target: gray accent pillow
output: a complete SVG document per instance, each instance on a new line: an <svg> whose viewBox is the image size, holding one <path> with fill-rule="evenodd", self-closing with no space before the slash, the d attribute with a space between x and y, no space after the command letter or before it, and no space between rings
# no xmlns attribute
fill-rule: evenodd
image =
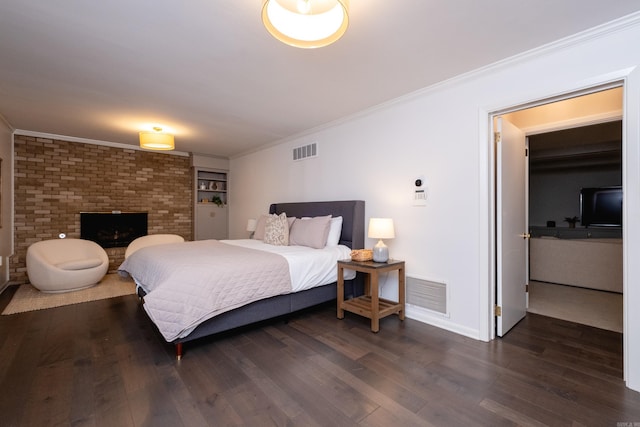
<svg viewBox="0 0 640 427"><path fill-rule="evenodd" d="M326 244L331 222L331 215L323 216L305 219L296 219L292 224L289 236L289 245L306 246L319 249L324 248Z"/></svg>
<svg viewBox="0 0 640 427"><path fill-rule="evenodd" d="M256 224L256 228L254 232L253 239L262 240L264 239L266 220L269 216L265 214L262 214L258 219Z"/></svg>

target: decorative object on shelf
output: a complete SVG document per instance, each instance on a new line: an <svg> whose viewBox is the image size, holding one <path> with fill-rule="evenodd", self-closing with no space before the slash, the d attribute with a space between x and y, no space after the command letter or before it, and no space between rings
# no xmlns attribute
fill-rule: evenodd
<svg viewBox="0 0 640 427"><path fill-rule="evenodd" d="M203 182L201 182L199 186L200 190L206 190L206 184Z"/></svg>
<svg viewBox="0 0 640 427"><path fill-rule="evenodd" d="M353 261L371 261L373 258L373 250L369 249L358 249L356 250L352 250L350 254L352 262Z"/></svg>
<svg viewBox="0 0 640 427"><path fill-rule="evenodd" d="M246 230L250 232L250 234L249 238L252 239L253 239L254 235L257 225L257 220L255 219L249 219L247 223L247 225Z"/></svg>
<svg viewBox="0 0 640 427"><path fill-rule="evenodd" d="M574 217L565 217L564 222L566 222L569 224L569 228L575 228L575 226L579 219L577 216L572 216Z"/></svg>
<svg viewBox="0 0 640 427"><path fill-rule="evenodd" d="M209 182L209 190L215 190L216 188L216 183L212 181L213 182Z"/></svg>
<svg viewBox="0 0 640 427"><path fill-rule="evenodd" d="M218 207L222 207L224 203L223 202L219 196L215 195L213 195L211 200L212 202L213 203L217 205Z"/></svg>
<svg viewBox="0 0 640 427"><path fill-rule="evenodd" d="M393 220L390 218L370 218L368 232L368 237L370 238L379 239L373 250L373 261L378 262L387 262L389 258L388 248L381 239L390 239L395 238L395 234Z"/></svg>
<svg viewBox="0 0 640 427"><path fill-rule="evenodd" d="M162 127L154 127L152 131L143 131L139 132L139 137L140 147L143 148L153 150L172 150L175 148L174 135L162 132Z"/></svg>
<svg viewBox="0 0 640 427"><path fill-rule="evenodd" d="M269 33L278 40L288 45L301 48L317 48L329 45L340 39L347 29L349 22L348 9L350 0L264 0L262 10L262 21Z"/></svg>

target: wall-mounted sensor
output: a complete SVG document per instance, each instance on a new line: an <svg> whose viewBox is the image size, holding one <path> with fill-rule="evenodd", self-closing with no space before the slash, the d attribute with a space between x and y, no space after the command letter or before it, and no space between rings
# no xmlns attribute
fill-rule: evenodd
<svg viewBox="0 0 640 427"><path fill-rule="evenodd" d="M424 177L420 177L415 179L414 183L413 202L413 206L426 206L427 194L427 189Z"/></svg>
<svg viewBox="0 0 640 427"><path fill-rule="evenodd" d="M61 239L62 239L66 238L66 234L64 233L60 233L58 237Z"/></svg>

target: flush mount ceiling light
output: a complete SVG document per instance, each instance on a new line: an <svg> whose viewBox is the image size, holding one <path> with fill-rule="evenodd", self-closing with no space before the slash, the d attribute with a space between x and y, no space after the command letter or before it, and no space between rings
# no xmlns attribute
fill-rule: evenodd
<svg viewBox="0 0 640 427"><path fill-rule="evenodd" d="M301 48L316 48L326 46L336 41L345 33L348 26L348 0L263 0L262 19L267 30L277 39L289 45Z"/></svg>
<svg viewBox="0 0 640 427"><path fill-rule="evenodd" d="M164 133L162 132L162 128L158 127L154 127L152 131L143 131L139 133L139 137L140 147L143 148L153 150L172 150L175 148L174 137L172 134Z"/></svg>

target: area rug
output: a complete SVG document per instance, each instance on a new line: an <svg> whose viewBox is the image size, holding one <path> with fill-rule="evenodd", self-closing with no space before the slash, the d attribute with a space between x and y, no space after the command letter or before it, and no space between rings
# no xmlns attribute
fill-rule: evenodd
<svg viewBox="0 0 640 427"><path fill-rule="evenodd" d="M20 286L1 315L7 315L24 312L63 306L110 298L126 295L135 294L135 283L131 280L125 279L116 274L107 274L102 281L93 287L81 290L55 294L47 293L42 293L30 285L26 284Z"/></svg>

